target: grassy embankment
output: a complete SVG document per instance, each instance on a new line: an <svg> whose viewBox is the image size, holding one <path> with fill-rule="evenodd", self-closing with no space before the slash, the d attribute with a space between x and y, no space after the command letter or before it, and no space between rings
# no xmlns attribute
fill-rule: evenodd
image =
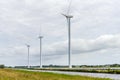
<svg viewBox="0 0 120 80"><path fill-rule="evenodd" d="M61 69L57 68L44 68L42 69L33 69L36 70L45 70L58 71L64 71L77 72L84 72L97 73L103 73L116 74L120 74L120 70L116 70L108 69L99 70L91 69L70 69L66 68L62 69L61 67Z"/></svg>
<svg viewBox="0 0 120 80"><path fill-rule="evenodd" d="M44 72L34 72L26 71L18 70L4 69L0 69L0 80L109 80L111 79L100 78L96 78L81 76L73 76L61 74L57 74Z"/></svg>

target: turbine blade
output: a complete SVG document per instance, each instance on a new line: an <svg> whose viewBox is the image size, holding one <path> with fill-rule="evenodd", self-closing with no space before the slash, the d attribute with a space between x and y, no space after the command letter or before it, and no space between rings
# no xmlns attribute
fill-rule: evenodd
<svg viewBox="0 0 120 80"><path fill-rule="evenodd" d="M67 15L63 14L64 13L60 13L64 16L67 17Z"/></svg>
<svg viewBox="0 0 120 80"><path fill-rule="evenodd" d="M67 13L69 15L71 7L72 1L73 0L70 0L69 3Z"/></svg>

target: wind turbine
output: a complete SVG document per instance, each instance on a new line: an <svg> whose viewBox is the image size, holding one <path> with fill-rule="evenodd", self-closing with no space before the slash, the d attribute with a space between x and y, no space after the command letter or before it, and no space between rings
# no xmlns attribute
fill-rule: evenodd
<svg viewBox="0 0 120 80"><path fill-rule="evenodd" d="M39 37L40 43L40 68L42 68L42 40L43 36L41 34L41 26L40 29L40 33L38 39Z"/></svg>
<svg viewBox="0 0 120 80"><path fill-rule="evenodd" d="M29 59L29 55L30 45L26 44L26 45L28 49L28 63L27 68L30 68L29 61L30 63Z"/></svg>
<svg viewBox="0 0 120 80"><path fill-rule="evenodd" d="M69 68L72 68L71 61L71 18L73 18L73 16L71 15L69 15L70 8L72 0L71 0L69 4L67 14L61 14L66 17L68 25L68 60Z"/></svg>

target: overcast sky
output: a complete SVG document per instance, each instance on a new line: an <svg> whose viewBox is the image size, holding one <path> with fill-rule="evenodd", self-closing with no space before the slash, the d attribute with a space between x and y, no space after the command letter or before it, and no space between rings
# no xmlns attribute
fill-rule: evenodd
<svg viewBox="0 0 120 80"><path fill-rule="evenodd" d="M70 0L0 0L0 64L11 65L9 66L22 65L27 65L27 48L25 44L29 44L31 45L30 50L30 64L33 65L39 65L39 41L38 37L40 32L40 26L42 29L41 33L44 36L43 41L43 52L42 54L43 64L47 65L51 64L58 65L67 65L68 63L67 42L68 31L67 24L65 17L60 14L62 13L66 13L67 11ZM70 14L71 14L75 17L71 20L72 46L72 64L77 65L86 65L107 64L120 63L120 1L118 0L73 0L71 6Z"/></svg>

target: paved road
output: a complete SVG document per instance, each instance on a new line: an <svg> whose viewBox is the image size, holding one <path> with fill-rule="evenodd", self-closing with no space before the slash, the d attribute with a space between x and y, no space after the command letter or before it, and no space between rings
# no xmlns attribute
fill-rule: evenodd
<svg viewBox="0 0 120 80"><path fill-rule="evenodd" d="M87 76L96 77L105 78L109 78L115 80L120 80L120 74L111 74L97 73L92 73L78 72L73 72L59 71L52 71L38 70L30 70L30 71L43 72L49 72L62 74L75 75L80 75Z"/></svg>

